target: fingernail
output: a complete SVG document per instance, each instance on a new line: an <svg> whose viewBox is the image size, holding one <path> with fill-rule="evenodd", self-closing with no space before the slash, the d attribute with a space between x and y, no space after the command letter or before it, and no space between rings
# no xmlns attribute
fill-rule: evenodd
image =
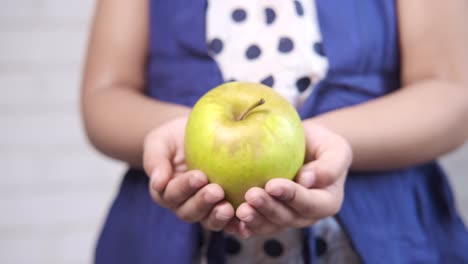
<svg viewBox="0 0 468 264"><path fill-rule="evenodd" d="M312 171L304 171L301 176L301 183L304 187L309 188L310 188L314 185L315 181L315 173Z"/></svg>
<svg viewBox="0 0 468 264"><path fill-rule="evenodd" d="M196 174L194 174L190 177L189 182L190 186L195 189L197 189L203 186L205 183L204 179L202 179L200 175Z"/></svg>
<svg viewBox="0 0 468 264"><path fill-rule="evenodd" d="M219 196L214 194L210 192L207 192L204 194L204 198L206 202L211 203L217 202L220 198Z"/></svg>
<svg viewBox="0 0 468 264"><path fill-rule="evenodd" d="M230 219L231 217L222 213L219 211L217 211L215 215L216 219L220 220L221 221L226 221Z"/></svg>

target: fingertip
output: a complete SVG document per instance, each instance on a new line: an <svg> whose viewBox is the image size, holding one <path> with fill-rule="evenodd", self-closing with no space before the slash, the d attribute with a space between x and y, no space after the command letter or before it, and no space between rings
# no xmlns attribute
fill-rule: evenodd
<svg viewBox="0 0 468 264"><path fill-rule="evenodd" d="M284 191L284 187L288 185L291 181L287 179L280 178L276 178L267 182L267 183L265 186L265 191L270 195L275 197L277 196L281 196Z"/></svg>
<svg viewBox="0 0 468 264"><path fill-rule="evenodd" d="M304 170L299 173L296 180L297 182L306 188L312 188L316 181L316 175L314 171L312 170Z"/></svg>
<svg viewBox="0 0 468 264"><path fill-rule="evenodd" d="M220 185L215 183L210 183L212 184L209 184L212 191L223 198L225 194L223 189Z"/></svg>
<svg viewBox="0 0 468 264"><path fill-rule="evenodd" d="M208 203L214 203L218 202L223 199L224 199L224 192L220 186L216 184L210 184L208 185L204 195L204 200Z"/></svg>
<svg viewBox="0 0 468 264"><path fill-rule="evenodd" d="M227 221L233 217L232 215L223 213L224 212L219 211L218 210L215 214L216 219L220 221Z"/></svg>
<svg viewBox="0 0 468 264"><path fill-rule="evenodd" d="M253 187L248 190L247 191L244 196L245 201L248 201L246 202L256 199L258 197L260 197L264 191L262 188L257 187Z"/></svg>
<svg viewBox="0 0 468 264"><path fill-rule="evenodd" d="M216 218L221 221L226 221L232 219L235 215L234 209L233 208L228 202L224 201L217 205L215 209L216 210L215 215Z"/></svg>
<svg viewBox="0 0 468 264"><path fill-rule="evenodd" d="M153 170L150 175L151 183L151 187L155 190L159 192L163 191L165 187L165 186L168 182L170 175L172 172L172 170L170 162L166 159L162 158L159 158L155 160L155 165Z"/></svg>
<svg viewBox="0 0 468 264"><path fill-rule="evenodd" d="M198 189L207 184L208 182L207 177L202 173L198 171L192 171L189 175L189 182L190 186L194 189Z"/></svg>
<svg viewBox="0 0 468 264"><path fill-rule="evenodd" d="M266 198L263 194L259 194L257 195L253 195L247 199L246 200L248 204L258 209L264 206L266 202Z"/></svg>
<svg viewBox="0 0 468 264"><path fill-rule="evenodd" d="M293 196L294 197L297 184L289 180L285 179L274 179L267 183L265 189L268 194L277 199L283 201L291 200Z"/></svg>
<svg viewBox="0 0 468 264"><path fill-rule="evenodd" d="M161 172L159 167L156 167L151 174L150 181L151 179L151 186L154 190L159 192L163 191L164 187L164 183L162 178L161 176Z"/></svg>
<svg viewBox="0 0 468 264"><path fill-rule="evenodd" d="M237 208L236 213L236 217L240 220L246 222L250 222L253 218L253 208L247 203L243 203Z"/></svg>
<svg viewBox="0 0 468 264"><path fill-rule="evenodd" d="M206 179L206 180L208 179L206 175L206 174L199 170L191 170L188 172L194 175L197 175L197 177Z"/></svg>

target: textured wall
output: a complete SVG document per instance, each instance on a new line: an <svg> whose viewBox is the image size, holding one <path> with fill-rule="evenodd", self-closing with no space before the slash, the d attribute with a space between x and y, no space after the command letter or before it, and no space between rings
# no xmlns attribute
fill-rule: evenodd
<svg viewBox="0 0 468 264"><path fill-rule="evenodd" d="M94 243L105 213L114 195L124 168L122 164L109 160L98 154L87 144L80 122L78 107L78 94L81 66L93 1L89 0L74 1L68 0L0 0L0 166L2 173L0 180L0 263L36 263L40 264L69 263L90 263ZM453 186L457 192L457 199L466 219L468 219L468 192L465 186L468 182L468 146L443 160L452 175Z"/></svg>
<svg viewBox="0 0 468 264"><path fill-rule="evenodd" d="M108 206L115 192L123 166L98 155L87 143L81 127L78 106L79 83L82 59L93 1L35 0L0 0L0 118L0 166L2 173L0 180L0 263L89 263L95 238Z"/></svg>

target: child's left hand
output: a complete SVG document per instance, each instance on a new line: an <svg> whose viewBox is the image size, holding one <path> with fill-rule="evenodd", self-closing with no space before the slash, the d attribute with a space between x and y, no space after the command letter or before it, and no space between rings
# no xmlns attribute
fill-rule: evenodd
<svg viewBox="0 0 468 264"><path fill-rule="evenodd" d="M306 163L299 171L294 181L283 179L272 179L266 184L265 189L255 187L250 189L245 196L246 202L237 207L236 216L241 220L240 224L228 225L224 231L232 233L237 233L242 237L246 238L252 235L271 234L290 227L298 228L310 226L320 219L334 215L339 211L343 200L345 178L352 159L352 151L347 141L340 136L319 125L305 121L304 126L306 134Z"/></svg>

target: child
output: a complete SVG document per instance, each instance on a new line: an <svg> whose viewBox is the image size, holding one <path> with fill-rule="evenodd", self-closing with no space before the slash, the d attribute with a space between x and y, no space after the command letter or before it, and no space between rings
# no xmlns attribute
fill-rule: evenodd
<svg viewBox="0 0 468 264"><path fill-rule="evenodd" d="M146 1L102 0L98 2L91 38L83 85L83 116L90 140L103 153L129 163L132 168L126 175L100 238L96 253L96 263L145 263L236 262L301 263L316 260L322 263L468 263L468 235L455 209L445 175L433 160L466 141L468 109L467 77L464 73L468 68L468 35L466 21L467 4L460 0L443 3L436 1L359 1L342 3L337 1L242 1L162 0ZM186 119L195 101L211 88L231 79L260 82L271 86L298 107L307 136L307 159L294 181L273 179L264 188L252 188L246 195L246 202L236 210L224 200L223 190L215 184L209 184L202 171L186 171L183 155L183 138Z"/></svg>

